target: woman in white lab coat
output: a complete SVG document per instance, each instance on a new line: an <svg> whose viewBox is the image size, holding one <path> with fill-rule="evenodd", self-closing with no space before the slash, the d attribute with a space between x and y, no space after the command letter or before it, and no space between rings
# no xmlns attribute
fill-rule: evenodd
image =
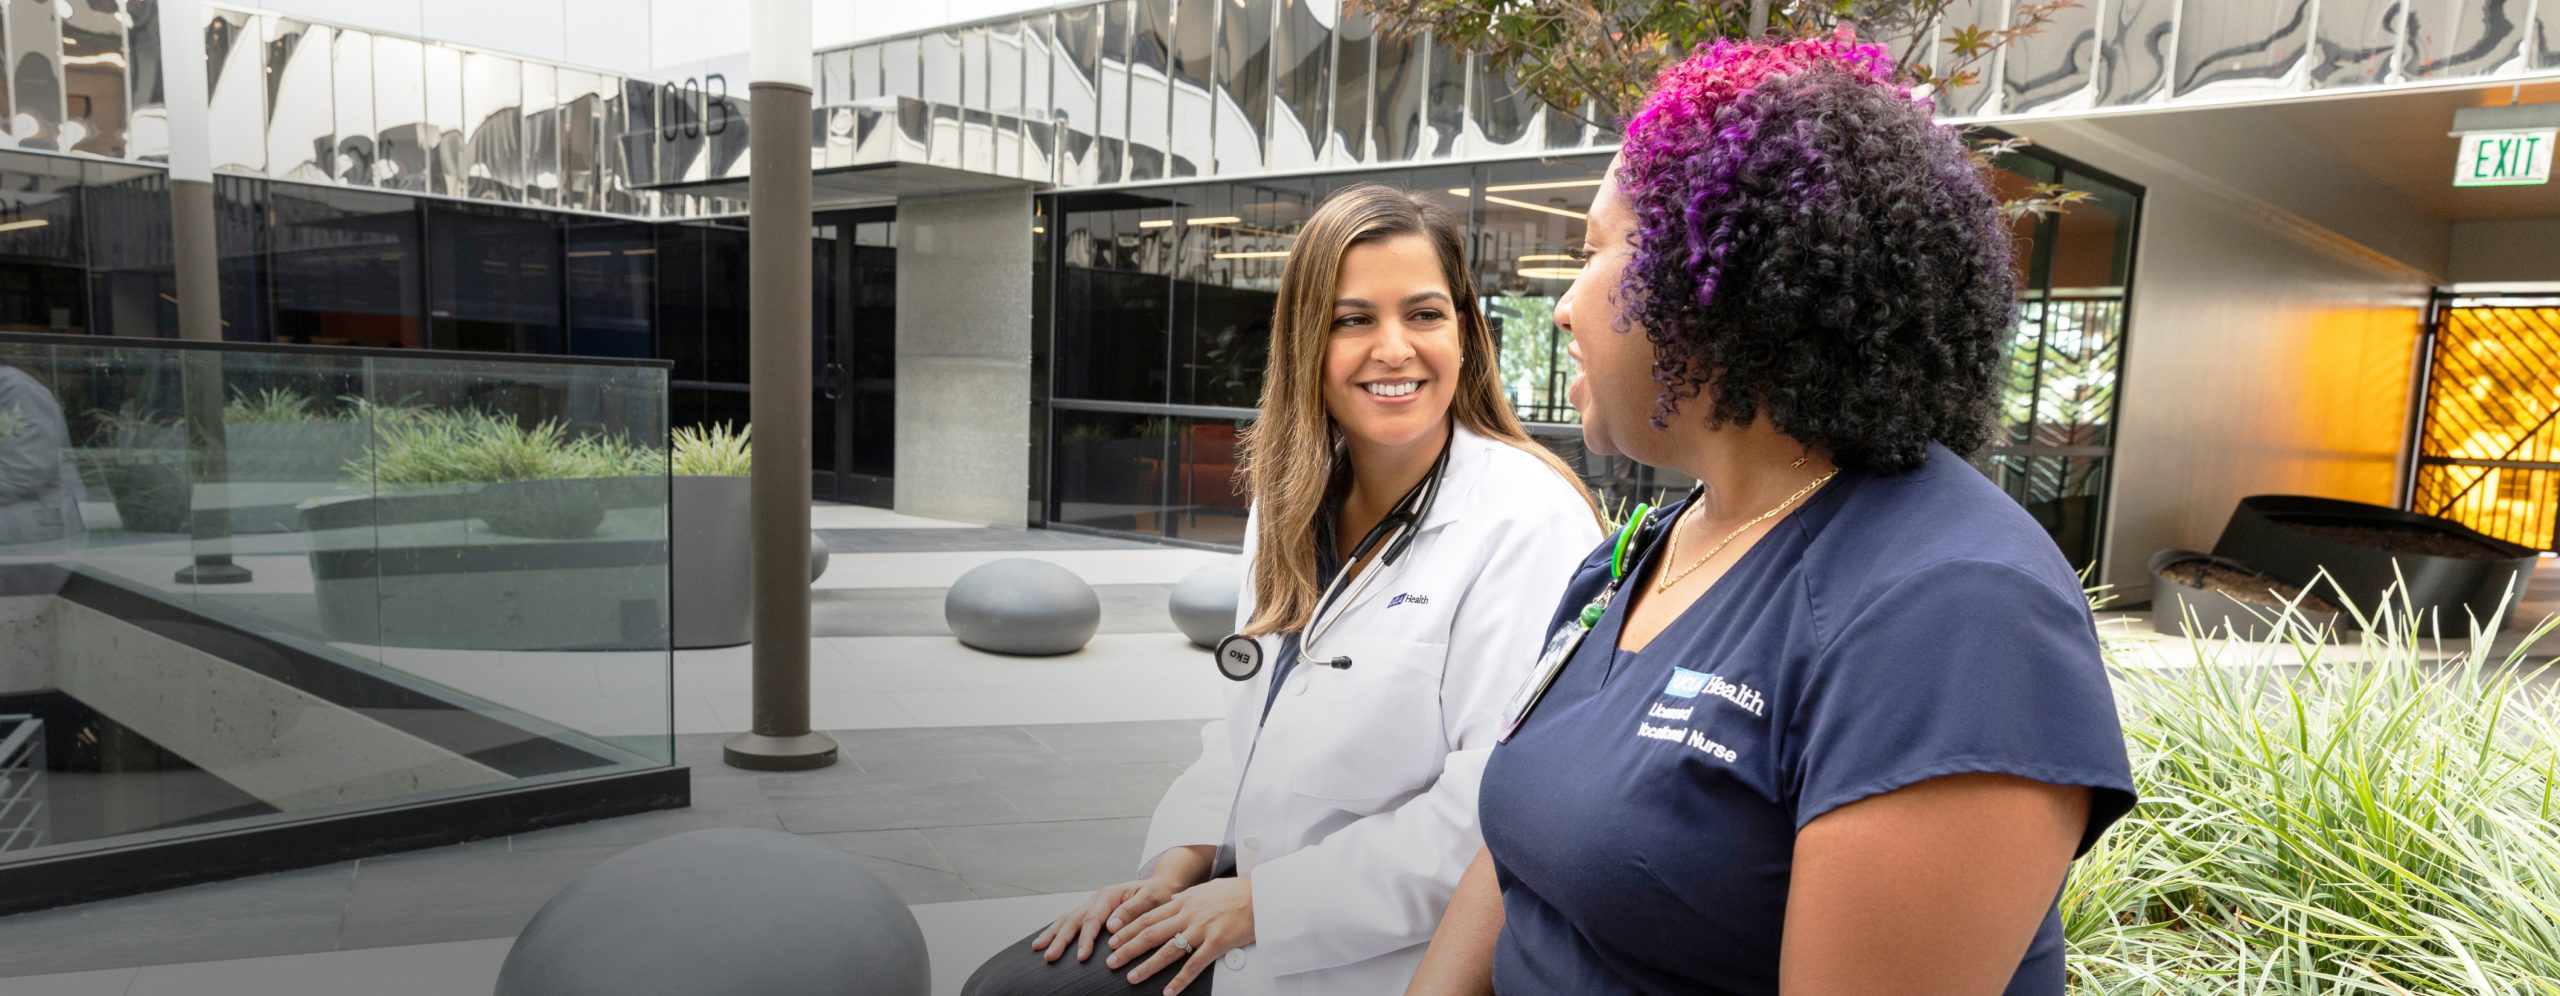
<svg viewBox="0 0 2560 996"><path fill-rule="evenodd" d="M1259 994L1396 994L1408 981L1478 843L1477 785L1504 703L1530 672L1564 582L1601 537L1596 505L1567 467L1524 434L1498 387L1495 343L1480 313L1454 221L1425 199L1381 186L1360 185L1330 197L1299 232L1284 270L1259 418L1247 441L1246 472L1254 499L1238 634L1221 647L1222 669L1234 678L1224 717L1204 726L1202 756L1170 788L1154 815L1134 880L1100 890L1079 908L989 961L968 983L971 996L1131 992Z"/></svg>

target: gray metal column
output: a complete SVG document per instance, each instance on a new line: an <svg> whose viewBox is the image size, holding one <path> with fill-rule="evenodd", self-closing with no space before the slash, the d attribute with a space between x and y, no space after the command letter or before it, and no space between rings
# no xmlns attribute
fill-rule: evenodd
<svg viewBox="0 0 2560 996"><path fill-rule="evenodd" d="M750 0L750 51L750 360L752 440L751 527L753 538L752 728L725 743L724 760L732 766L760 770L799 770L826 766L837 760L837 744L809 726L811 426L812 409L811 346L811 65L809 0Z"/></svg>
<svg viewBox="0 0 2560 996"><path fill-rule="evenodd" d="M217 227L209 148L208 87L202 12L195 0L164 0L159 11L164 30L161 47L170 132L169 189L180 338L194 343L223 341L219 303ZM224 417L225 387L221 352L205 350L180 353L182 408L189 431L193 564L176 571L175 582L186 584L231 584L252 581L251 571L232 562L230 554L230 501L227 491L227 443Z"/></svg>

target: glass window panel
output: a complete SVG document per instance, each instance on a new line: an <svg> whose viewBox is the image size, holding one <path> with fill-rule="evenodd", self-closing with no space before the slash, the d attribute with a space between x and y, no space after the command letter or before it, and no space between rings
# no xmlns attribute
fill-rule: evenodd
<svg viewBox="0 0 2560 996"><path fill-rule="evenodd" d="M837 49L815 54L817 85L813 93L813 100L816 106L847 103L856 98L852 86L853 49Z"/></svg>
<svg viewBox="0 0 2560 996"><path fill-rule="evenodd" d="M264 95L263 36L256 18L243 12L214 10L205 32L210 88L208 95L209 137L213 169L260 174L266 166ZM20 93L19 116L12 130L26 146L30 131L49 137L49 128L27 116L28 96ZM41 5L50 19L50 5L19 4L9 7L12 29L27 8ZM12 90L24 90L29 73L12 73Z"/></svg>
<svg viewBox="0 0 2560 996"><path fill-rule="evenodd" d="M225 341L272 342L272 329L267 272L271 260L270 239L273 228L269 221L271 182L265 179L217 173L214 178L217 242L223 249L217 268L222 331Z"/></svg>
<svg viewBox="0 0 2560 996"><path fill-rule="evenodd" d="M170 211L166 170L103 162L82 163L85 188L82 195L93 303L93 331L97 334L150 337L175 334L174 273L171 261Z"/></svg>
<svg viewBox="0 0 2560 996"><path fill-rule="evenodd" d="M853 100L870 100L885 94L882 83L883 49L878 45L867 45L854 48L850 54L850 93Z"/></svg>
<svg viewBox="0 0 2560 996"><path fill-rule="evenodd" d="M2387 82L2393 70L2394 49L2400 45L2401 21L2405 0L2325 0L2320 9L2311 75L2314 87L2360 86Z"/></svg>
<svg viewBox="0 0 2560 996"><path fill-rule="evenodd" d="M1061 199L1061 212L1050 223L1059 226L1061 253L1056 294L1059 303L1053 373L1057 397L1159 403L1168 399L1167 363L1173 249L1177 244L1171 203L1153 198L1100 195Z"/></svg>
<svg viewBox="0 0 2560 996"><path fill-rule="evenodd" d="M1493 164L1485 168L1480 191L1480 222L1473 231L1471 258L1475 267L1481 309L1499 346L1502 389L1523 421L1555 423L1578 422L1578 415L1565 400L1564 389L1576 371L1565 351L1567 339L1553 323L1553 305L1578 273L1580 265L1571 258L1583 238L1587 212L1608 161L1604 155L1566 159ZM1455 190L1434 185L1436 194Z"/></svg>
<svg viewBox="0 0 2560 996"><path fill-rule="evenodd" d="M2105 45L2099 54L2098 101L2104 107L2150 102L2164 93L2171 63L2169 48L2174 32L2177 0L2114 0L2106 9Z"/></svg>
<svg viewBox="0 0 2560 996"><path fill-rule="evenodd" d="M1967 59L1955 53L1947 40L1958 31L1970 27L1988 31L1995 30L2007 22L2009 0L1953 0L1945 4L1933 45L1933 57L1939 73L1948 76L1967 71L1977 74L1977 81L1943 90L1935 96L1942 116L1968 116L1989 112L1995 87L1996 54Z"/></svg>
<svg viewBox="0 0 2560 996"><path fill-rule="evenodd" d="M278 185L272 197L273 225L271 249L276 341L297 343L422 348L421 238L416 201L402 196L308 186Z"/></svg>
<svg viewBox="0 0 2560 996"><path fill-rule="evenodd" d="M2401 73L2409 79L2458 78L2489 75L2516 58L2525 33L2514 14L2521 5L2517 0L2418 0L2389 6L2408 9L2407 51L2402 60ZM2547 1L2542 16L2552 16ZM2334 5L2347 0L2327 0Z"/></svg>
<svg viewBox="0 0 2560 996"><path fill-rule="evenodd" d="M706 381L703 355L704 307L708 293L703 265L707 225L695 222L659 226L654 236L655 280L654 324L658 358L672 361L674 381L700 383Z"/></svg>
<svg viewBox="0 0 2560 996"><path fill-rule="evenodd" d="M1577 108L1560 108L1550 105L1542 105L1546 149L1553 150L1575 148L1594 142L1593 130L1585 119L1596 113L1596 105L1587 103ZM1615 141L1614 133L1610 140Z"/></svg>
<svg viewBox="0 0 2560 996"><path fill-rule="evenodd" d="M1135 0L1110 0L1103 6L1098 45L1099 115L1097 160L1094 168L1096 183L1116 183L1129 176L1129 138L1131 75L1130 53L1136 18Z"/></svg>
<svg viewBox="0 0 2560 996"><path fill-rule="evenodd" d="M1219 32L1215 109L1216 171L1224 173L1260 172L1265 166L1266 127L1270 117L1273 31L1275 12L1272 0L1237 0L1222 11L1223 23Z"/></svg>
<svg viewBox="0 0 2560 996"><path fill-rule="evenodd" d="M1171 104L1167 150L1171 177L1192 176L1206 171L1211 166L1213 127L1210 87L1213 78L1218 19L1223 9L1220 0L1178 0L1170 78Z"/></svg>
<svg viewBox="0 0 2560 996"><path fill-rule="evenodd" d="M1273 96L1269 118L1268 165L1275 171L1303 170L1320 164L1331 103L1331 21L1338 15L1333 0L1297 0L1280 4L1279 21L1271 43L1273 75Z"/></svg>
<svg viewBox="0 0 2560 996"><path fill-rule="evenodd" d="M1272 312L1287 251L1316 201L1316 181L1305 177L1178 188L1167 195L1182 205L1182 249L1174 289L1174 367L1171 378L1174 403L1251 408L1257 403L1268 354Z"/></svg>
<svg viewBox="0 0 2560 996"><path fill-rule="evenodd" d="M65 119L65 97L62 80L62 36L58 5L52 3L14 3L7 10L7 46L10 63L10 90L16 100L11 130L21 148L58 150L64 147L61 127ZM250 24L248 37L252 49L257 45L254 23Z"/></svg>
<svg viewBox="0 0 2560 996"><path fill-rule="evenodd" d="M561 204L579 210L600 210L600 175L603 153L601 118L607 92L604 81L595 74L563 68L558 72L558 87L561 106L559 147Z"/></svg>
<svg viewBox="0 0 2560 996"><path fill-rule="evenodd" d="M958 168L963 164L960 108L965 60L960 33L942 30L920 38L924 99L928 102L927 143L926 161L933 165Z"/></svg>
<svg viewBox="0 0 2560 996"><path fill-rule="evenodd" d="M961 146L963 168L978 173L996 173L993 112L994 100L989 86L990 31L983 26L959 30L962 55Z"/></svg>
<svg viewBox="0 0 2560 996"><path fill-rule="evenodd" d="M987 81L992 126L995 139L993 168L1000 176L1025 176L1024 143L1025 69L1024 45L1025 33L1023 24L1010 22L991 26L988 31Z"/></svg>
<svg viewBox="0 0 2560 996"><path fill-rule="evenodd" d="M85 233L81 185L83 164L75 160L23 154L0 154L0 279L0 330L77 333L89 331Z"/></svg>
<svg viewBox="0 0 2560 996"><path fill-rule="evenodd" d="M464 55L464 120L467 132L464 168L466 194L473 199L522 202L524 125L522 112L523 66L516 58L473 52Z"/></svg>
<svg viewBox="0 0 2560 996"><path fill-rule="evenodd" d="M1166 473L1173 456L1175 420L1159 416L1061 410L1053 414L1055 432L1051 522L1163 536L1168 532L1165 510L1171 475Z"/></svg>
<svg viewBox="0 0 2560 996"><path fill-rule="evenodd" d="M165 159L167 151L167 131L165 85L160 60L163 27L157 0L126 0L126 11L129 22L127 64L130 68L132 105L130 116L133 126L129 154L135 158L151 160Z"/></svg>
<svg viewBox="0 0 2560 996"><path fill-rule="evenodd" d="M1452 46L1431 41L1426 47L1430 74L1426 92L1426 144L1431 158L1448 158L1458 154L1458 144L1463 134L1467 92L1467 55Z"/></svg>
<svg viewBox="0 0 2560 996"><path fill-rule="evenodd" d="M1058 181L1065 184L1088 185L1099 182L1099 27L1102 20L1096 8L1062 10L1056 14L1053 43L1050 118L1057 123L1055 151Z"/></svg>
<svg viewBox="0 0 2560 996"><path fill-rule="evenodd" d="M749 381L748 329L749 325L749 236L743 219L722 219L703 228L702 264L704 285L703 350L705 380L717 383L744 384Z"/></svg>
<svg viewBox="0 0 2560 996"><path fill-rule="evenodd" d="M614 143L608 153L605 188L612 206L607 209L619 213L627 212L637 205L636 189L657 183L659 176L655 151L658 143L660 86L645 80L618 79L619 95L614 108L619 120L609 116L607 122L616 125L607 133Z"/></svg>
<svg viewBox="0 0 2560 996"><path fill-rule="evenodd" d="M469 164L466 138L468 123L464 93L463 52L434 44L424 48L426 121L433 132L433 144L429 151L429 192L458 197L466 196Z"/></svg>
<svg viewBox="0 0 2560 996"><path fill-rule="evenodd" d="M921 42L919 38L909 37L889 40L882 49L882 62L885 93L891 96L924 99Z"/></svg>
<svg viewBox="0 0 2560 996"><path fill-rule="evenodd" d="M2536 72L2560 67L2560 4L2540 3L2527 42L2527 70Z"/></svg>
<svg viewBox="0 0 2560 996"><path fill-rule="evenodd" d="M521 140L523 149L525 199L532 204L555 205L559 203L561 114L558 96L558 70L550 64L523 63Z"/></svg>
<svg viewBox="0 0 2560 996"><path fill-rule="evenodd" d="M575 355L650 358L656 356L652 327L656 307L654 227L643 223L574 218L565 220L565 263L569 351Z"/></svg>
<svg viewBox="0 0 2560 996"><path fill-rule="evenodd" d="M1370 156L1372 162L1394 162L1412 159L1421 149L1425 55L1419 43L1378 34L1371 42L1375 50L1374 99L1375 124L1372 130Z"/></svg>
<svg viewBox="0 0 2560 996"><path fill-rule="evenodd" d="M428 158L436 136L426 121L424 47L416 41L388 36L373 37L373 104L378 134L374 175L379 186L406 191L427 191L430 172Z"/></svg>
<svg viewBox="0 0 2560 996"><path fill-rule="evenodd" d="M2092 87L2101 42L2098 36L2099 12L2095 4L2058 8L2043 29L2008 43L2003 59L2004 112L2023 113L2031 110L2087 107L2093 98Z"/></svg>
<svg viewBox="0 0 2560 996"><path fill-rule="evenodd" d="M74 4L62 32L66 116L64 126L64 144L73 151L114 158L124 157L129 135L126 31L115 5L83 1Z"/></svg>
<svg viewBox="0 0 2560 996"><path fill-rule="evenodd" d="M2182 0L2178 23L2176 95L2182 97L2204 89L2237 89L2257 91L2277 89L2302 60L2308 47L2310 0L2277 0L2263 3L2233 4L2223 0Z"/></svg>
<svg viewBox="0 0 2560 996"><path fill-rule="evenodd" d="M1054 83L1055 21L1051 15L1036 15L1023 22L1021 40L1024 60L1021 72L1024 92L1022 100L1022 177L1036 181L1054 183L1057 179L1057 159L1060 128L1051 89Z"/></svg>
<svg viewBox="0 0 2560 996"><path fill-rule="evenodd" d="M377 126L374 112L373 61L374 39L370 33L340 30L331 40L332 120L337 145L333 158L336 181L349 186L371 186L375 184Z"/></svg>
<svg viewBox="0 0 2560 996"><path fill-rule="evenodd" d="M1546 138L1538 113L1541 105L1535 98L1520 88L1511 74L1493 71L1481 60L1473 60L1476 73L1470 107L1471 155L1515 154L1535 151L1543 146Z"/></svg>
<svg viewBox="0 0 2560 996"><path fill-rule="evenodd" d="M269 33L266 43L266 134L268 175L303 182L326 182L334 175L335 127L332 56L334 29L281 18L267 20Z"/></svg>
<svg viewBox="0 0 2560 996"><path fill-rule="evenodd" d="M491 206L430 202L423 205L427 220L426 273L430 343L440 349L546 354L562 354L562 219L560 215Z"/></svg>
<svg viewBox="0 0 2560 996"><path fill-rule="evenodd" d="M1137 0L1130 44L1128 159L1130 181L1147 180L1172 176L1166 158L1170 150L1171 82L1175 0Z"/></svg>
<svg viewBox="0 0 2560 996"><path fill-rule="evenodd" d="M1374 69L1376 27L1366 10L1343 10L1340 28L1336 31L1332 117L1325 151L1333 166L1355 165L1372 160L1370 131L1376 91Z"/></svg>

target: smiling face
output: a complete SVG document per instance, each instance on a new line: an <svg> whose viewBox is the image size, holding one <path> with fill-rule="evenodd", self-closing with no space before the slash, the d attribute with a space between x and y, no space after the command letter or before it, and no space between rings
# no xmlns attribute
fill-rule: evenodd
<svg viewBox="0 0 2560 996"><path fill-rule="evenodd" d="M1454 395L1464 349L1464 328L1437 252L1428 239L1415 233L1353 244L1342 257L1325 348L1323 395L1328 414L1354 445L1389 451L1436 443Z"/></svg>
<svg viewBox="0 0 2560 996"><path fill-rule="evenodd" d="M1649 421L1661 387L1654 379L1654 348L1641 327L1622 326L1618 291L1634 252L1635 215L1618 187L1618 164L1614 160L1590 207L1583 250L1588 257L1573 283L1554 308L1554 321L1572 336L1572 353L1579 361L1579 373L1568 388L1568 399L1581 414L1585 446L1598 453L1629 456L1642 461L1661 433Z"/></svg>

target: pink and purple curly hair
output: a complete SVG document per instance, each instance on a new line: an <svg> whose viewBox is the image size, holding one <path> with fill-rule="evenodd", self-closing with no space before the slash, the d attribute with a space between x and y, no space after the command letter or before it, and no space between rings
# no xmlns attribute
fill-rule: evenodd
<svg viewBox="0 0 2560 996"><path fill-rule="evenodd" d="M1887 50L1844 35L1767 45L1720 41L1665 71L1628 125L1615 180L1636 215L1634 255L1621 292L1622 322L1644 329L1656 348L1656 425L1667 425L1688 401L1709 395L1709 425L1749 425L1762 415L1799 442L1828 448L1840 465L1892 471L1918 467L1933 440L1963 453L1987 441L1996 407L1998 372L2014 313L2009 235L1985 178L1956 134L1932 121L1930 105L1898 82Z"/></svg>

